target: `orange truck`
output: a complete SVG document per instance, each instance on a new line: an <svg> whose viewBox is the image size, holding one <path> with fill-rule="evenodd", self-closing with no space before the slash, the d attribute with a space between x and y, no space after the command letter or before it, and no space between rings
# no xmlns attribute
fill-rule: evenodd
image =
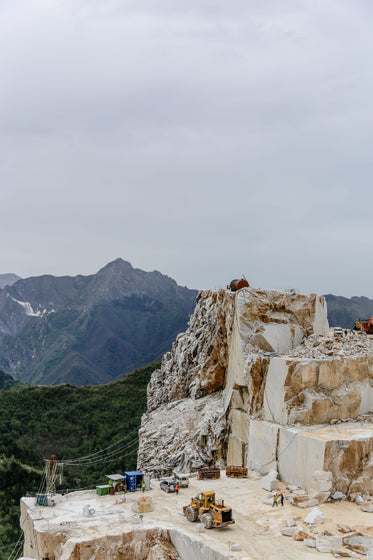
<svg viewBox="0 0 373 560"><path fill-rule="evenodd" d="M355 322L354 326L354 330L360 330L365 332L368 334L373 334L373 316L371 316L369 320L360 320L359 318L359 321Z"/></svg>

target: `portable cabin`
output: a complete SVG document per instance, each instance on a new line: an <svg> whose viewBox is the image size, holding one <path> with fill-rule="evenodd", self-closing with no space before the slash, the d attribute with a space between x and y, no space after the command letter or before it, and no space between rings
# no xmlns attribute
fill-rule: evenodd
<svg viewBox="0 0 373 560"><path fill-rule="evenodd" d="M112 474L110 475L106 475L106 476L109 480L110 487L111 486L114 490L114 492L123 491L125 487L125 477L124 475L116 474Z"/></svg>
<svg viewBox="0 0 373 560"><path fill-rule="evenodd" d="M132 492L136 491L139 486L141 489L141 485L143 480L143 473L142 473L138 471L125 471L124 474L126 481L127 491Z"/></svg>

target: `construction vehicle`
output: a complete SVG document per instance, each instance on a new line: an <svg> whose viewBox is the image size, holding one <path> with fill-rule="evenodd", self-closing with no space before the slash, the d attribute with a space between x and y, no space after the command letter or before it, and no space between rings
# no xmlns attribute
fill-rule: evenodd
<svg viewBox="0 0 373 560"><path fill-rule="evenodd" d="M180 488L185 488L189 487L189 479L187 475L179 472L178 471L174 471L173 474L175 481L177 481L179 485Z"/></svg>
<svg viewBox="0 0 373 560"><path fill-rule="evenodd" d="M369 320L363 320L359 319L359 321L355 322L354 325L354 330L359 330L367 333L368 334L373 334L373 316L371 316Z"/></svg>
<svg viewBox="0 0 373 560"><path fill-rule="evenodd" d="M249 284L246 278L244 277L241 279L235 279L231 281L229 285L227 285L227 289L232 290L230 291L235 292L245 287L249 287Z"/></svg>
<svg viewBox="0 0 373 560"><path fill-rule="evenodd" d="M200 520L206 529L209 529L215 527L223 527L236 522L232 517L232 509L228 507L224 506L224 501L216 501L214 492L209 491L207 492L203 492L195 497L192 498L190 505L183 507L183 512L189 522L193 522Z"/></svg>

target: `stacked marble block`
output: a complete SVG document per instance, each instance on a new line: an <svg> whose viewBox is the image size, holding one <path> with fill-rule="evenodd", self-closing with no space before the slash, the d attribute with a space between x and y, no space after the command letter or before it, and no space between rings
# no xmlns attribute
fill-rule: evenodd
<svg viewBox="0 0 373 560"><path fill-rule="evenodd" d="M241 372L235 371L235 388L245 386L249 389L245 398L249 403L246 413L244 403L239 401L238 392L233 389L230 396L230 416L231 430L228 446L227 463L239 465L240 457L245 465L266 475L271 469L276 469L282 481L316 492L328 492L332 489L348 494L365 490L373 494L373 426L369 421L359 422L358 418L373 411L373 355L368 354L350 357L341 353L318 360L297 354L294 348L299 341L300 329L290 325L273 324L265 326L254 341L263 348L276 346L276 352L265 361L260 355L263 380L260 387L257 382L258 355L245 354L244 331L238 316L237 326L243 351L241 359L237 361L237 344L235 351L235 361L242 363ZM325 338L329 333L326 310L321 299L315 299L313 333ZM314 474L321 471L330 472L332 478L315 484ZM264 393L260 408L256 403L255 390Z"/></svg>

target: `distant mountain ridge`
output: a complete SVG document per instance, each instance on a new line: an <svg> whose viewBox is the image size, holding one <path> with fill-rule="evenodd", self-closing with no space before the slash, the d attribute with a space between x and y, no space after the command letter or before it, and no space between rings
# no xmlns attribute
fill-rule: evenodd
<svg viewBox="0 0 373 560"><path fill-rule="evenodd" d="M2 289L6 286L9 285L9 286L13 284L21 278L17 275L13 273L7 273L5 274L0 274L0 289Z"/></svg>
<svg viewBox="0 0 373 560"><path fill-rule="evenodd" d="M328 294L324 296L326 298L328 311L328 319L331 327L338 326L348 329L352 329L355 321L358 321L360 317L362 320L370 318L373 314L373 300L366 297L361 297L355 296L350 298L346 298L342 296L336 296L332 294Z"/></svg>
<svg viewBox="0 0 373 560"><path fill-rule="evenodd" d="M157 359L168 350L178 333L185 330L188 319L194 308L197 291L181 287L172 279L158 271L148 272L133 268L129 262L118 258L91 276L59 277L47 275L19 280L0 291L0 369L16 378L28 383L49 384L71 383L78 385L107 383L120 376Z"/></svg>

